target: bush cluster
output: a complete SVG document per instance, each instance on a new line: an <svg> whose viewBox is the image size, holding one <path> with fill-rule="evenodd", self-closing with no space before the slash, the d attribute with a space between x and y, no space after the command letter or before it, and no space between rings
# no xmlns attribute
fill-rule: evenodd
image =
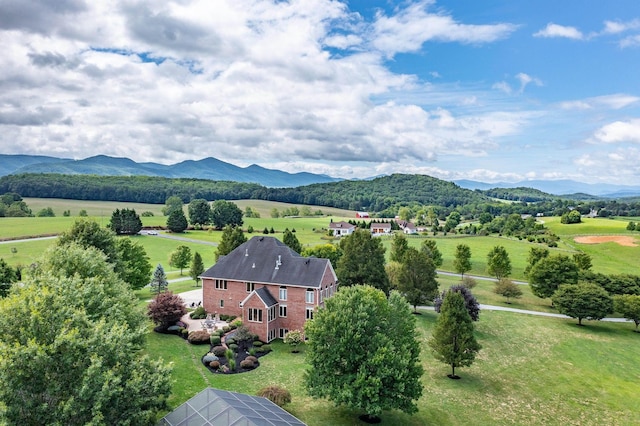
<svg viewBox="0 0 640 426"><path fill-rule="evenodd" d="M223 357L225 356L226 348L223 346L216 346L212 348L211 352L214 354L219 357Z"/></svg>
<svg viewBox="0 0 640 426"><path fill-rule="evenodd" d="M193 331L188 335L188 339L189 343L194 344L203 344L208 343L210 342L210 338L209 333L205 330L196 330L198 331Z"/></svg>
<svg viewBox="0 0 640 426"><path fill-rule="evenodd" d="M281 407L291 402L291 395L289 391L285 389L275 385L271 385L263 388L258 391L257 395L268 399L272 402Z"/></svg>
<svg viewBox="0 0 640 426"><path fill-rule="evenodd" d="M199 306L194 311L190 313L190 317L193 319L205 319L207 314L204 308L205 307Z"/></svg>

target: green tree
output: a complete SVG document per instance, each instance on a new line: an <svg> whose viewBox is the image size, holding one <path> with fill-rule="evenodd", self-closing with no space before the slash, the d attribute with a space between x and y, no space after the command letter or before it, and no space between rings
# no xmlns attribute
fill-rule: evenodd
<svg viewBox="0 0 640 426"><path fill-rule="evenodd" d="M180 275L182 275L184 268L188 266L192 259L191 249L188 246L180 245L170 254L169 263L170 266L180 269Z"/></svg>
<svg viewBox="0 0 640 426"><path fill-rule="evenodd" d="M298 345L303 342L303 333L299 330L291 330L284 336L283 343L289 345L292 353L299 353Z"/></svg>
<svg viewBox="0 0 640 426"><path fill-rule="evenodd" d="M316 257L325 259L329 259L334 268L337 266L339 260L342 255L342 251L338 245L329 243L325 244L320 244L312 247L304 248L301 255L305 257L315 256Z"/></svg>
<svg viewBox="0 0 640 426"><path fill-rule="evenodd" d="M17 282L18 278L17 275L16 270L6 263L6 261L2 258L0 258L0 298L4 298L8 295L13 283Z"/></svg>
<svg viewBox="0 0 640 426"><path fill-rule="evenodd" d="M167 220L167 227L171 232L180 233L187 229L188 225L187 220L182 209L177 210L173 210L170 214Z"/></svg>
<svg viewBox="0 0 640 426"><path fill-rule="evenodd" d="M64 246L53 246L24 278L22 284L0 303L0 400L3 404L0 420L2 424L50 424L54 425L125 424L135 425L154 424L158 411L166 409L166 401L171 391L170 368L144 354L142 349L145 333L145 317L129 287L116 276L103 253L93 247L83 248L74 242Z"/></svg>
<svg viewBox="0 0 640 426"><path fill-rule="evenodd" d="M72 242L75 242L85 248L94 247L102 251L107 257L108 263L117 264L119 257L116 245L115 233L109 229L101 227L96 221L88 219L77 219L70 230L61 234L58 239L57 244L62 246Z"/></svg>
<svg viewBox="0 0 640 426"><path fill-rule="evenodd" d="M419 359L420 344L417 340L414 317L407 303L400 294L393 291L388 299L383 292L370 286L343 287L331 298L325 300L325 307L319 310L314 319L305 324L305 333L309 340L306 345L307 360L310 366L304 376L306 389L312 397L330 399L336 406L342 405L362 411L370 418L380 416L384 410L397 409L410 414L417 411L416 401L422 394L421 376L423 372Z"/></svg>
<svg viewBox="0 0 640 426"><path fill-rule="evenodd" d="M566 224L570 224L581 223L581 215L579 211L577 210L572 210L572 211L565 213L561 216L561 223Z"/></svg>
<svg viewBox="0 0 640 426"><path fill-rule="evenodd" d="M161 264L158 264L149 283L150 288L152 293L158 294L167 291L169 285L164 269Z"/></svg>
<svg viewBox="0 0 640 426"><path fill-rule="evenodd" d="M211 221L211 207L206 199L194 199L188 204L188 208L189 222L193 225L208 225Z"/></svg>
<svg viewBox="0 0 640 426"><path fill-rule="evenodd" d="M432 239L427 239L422 242L420 250L429 257L432 261L436 269L443 265L443 257L441 253L437 247L436 241Z"/></svg>
<svg viewBox="0 0 640 426"><path fill-rule="evenodd" d="M561 285L552 297L553 303L560 313L578 319L578 324L582 325L582 319L595 320L599 320L613 312L613 300L609 294L603 289L595 284L587 283L581 283L572 285L567 284Z"/></svg>
<svg viewBox="0 0 640 426"><path fill-rule="evenodd" d="M454 379L460 378L455 373L455 368L469 366L474 362L477 352L482 348L475 338L473 322L466 309L463 296L458 292L446 292L437 321L428 344L431 348L436 359L451 366L451 373L448 377Z"/></svg>
<svg viewBox="0 0 640 426"><path fill-rule="evenodd" d="M220 243L218 245L215 256L216 262L220 256L226 255L242 244L248 240L240 227L233 227L229 225L224 227L223 232Z"/></svg>
<svg viewBox="0 0 640 426"><path fill-rule="evenodd" d="M460 244L456 246L455 257L453 263L454 268L456 272L461 274L461 279L464 279L464 274L471 270L472 266L471 261L471 250L469 246L465 244Z"/></svg>
<svg viewBox="0 0 640 426"><path fill-rule="evenodd" d="M614 296L614 310L619 313L625 318L634 322L635 324L635 332L638 332L638 327L640 324L640 295L618 295Z"/></svg>
<svg viewBox="0 0 640 426"><path fill-rule="evenodd" d="M196 286L198 286L200 281L200 277L204 271L204 266L202 258L199 252L195 252L191 265L190 270L190 275L192 279L196 282Z"/></svg>
<svg viewBox="0 0 640 426"><path fill-rule="evenodd" d="M496 246L487 254L487 272L491 275L495 276L498 280L504 277L509 276L512 270L511 262L508 254L506 250L503 246Z"/></svg>
<svg viewBox="0 0 640 426"><path fill-rule="evenodd" d="M445 232L449 232L455 229L459 224L461 220L461 216L459 212L453 210L447 218L444 227Z"/></svg>
<svg viewBox="0 0 640 426"><path fill-rule="evenodd" d="M452 292L459 292L462 296L468 313L472 320L473 321L479 321L480 310L480 306L477 300L471 291L471 289L463 284L458 284L450 286L450 288L442 292L442 294L435 298L433 303L434 305L434 310L438 313L440 313L444 298L445 298L447 293Z"/></svg>
<svg viewBox="0 0 640 426"><path fill-rule="evenodd" d="M120 235L136 235L142 228L142 222L139 216L134 209L116 209L112 214L110 221L107 227L117 234Z"/></svg>
<svg viewBox="0 0 640 426"><path fill-rule="evenodd" d="M116 248L119 260L115 270L123 281L127 282L132 290L137 290L142 288L148 284L152 266L149 258L143 246L138 243L133 241L129 238L118 238L116 241Z"/></svg>
<svg viewBox="0 0 640 426"><path fill-rule="evenodd" d="M395 261L388 261L385 265L385 271L387 275L390 284L390 288L396 290L398 289L401 270L402 268L402 263Z"/></svg>
<svg viewBox="0 0 640 426"><path fill-rule="evenodd" d="M403 258L408 247L408 241L405 235L401 233L394 233L391 241L390 260L397 262L401 262Z"/></svg>
<svg viewBox="0 0 640 426"><path fill-rule="evenodd" d="M290 229L285 229L285 231L283 235L283 243L293 250L294 251L299 254L302 252L302 246L297 238L294 233L289 230Z"/></svg>
<svg viewBox="0 0 640 426"><path fill-rule="evenodd" d="M405 253L402 259L399 275L397 278L398 290L414 308L414 312L417 312L417 305L425 303L432 300L437 295L438 289L438 284L436 271L432 261L423 253L412 247L406 249Z"/></svg>
<svg viewBox="0 0 640 426"><path fill-rule="evenodd" d="M242 215L243 215L242 211L235 203L223 200L217 200L212 204L211 216L212 222L216 229L221 229L228 225L235 227L239 227L243 225Z"/></svg>
<svg viewBox="0 0 640 426"><path fill-rule="evenodd" d="M524 271L525 276L529 276L528 275L532 267L540 260L548 257L550 252L547 248L541 247L531 247L527 259L528 263Z"/></svg>
<svg viewBox="0 0 640 426"><path fill-rule="evenodd" d="M166 199L165 203L165 207L162 208L162 212L164 216L170 216L174 211L178 210L182 211L183 207L183 201L181 197L175 196L171 196Z"/></svg>
<svg viewBox="0 0 640 426"><path fill-rule="evenodd" d="M555 255L540 259L535 263L529 272L529 285L534 295L541 298L547 298L553 295L560 285L565 284L577 284L579 273L576 263L568 256L564 255Z"/></svg>
<svg viewBox="0 0 640 426"><path fill-rule="evenodd" d="M38 217L55 217L55 214L52 208L51 207L47 207L40 210L36 215Z"/></svg>
<svg viewBox="0 0 640 426"><path fill-rule="evenodd" d="M184 301L180 296L169 291L157 294L152 300L147 307L147 315L158 327L159 331L165 331L168 327L173 325L181 319L187 312Z"/></svg>
<svg viewBox="0 0 640 426"><path fill-rule="evenodd" d="M410 221L413 217L413 213L411 209L409 207L403 206L405 207L400 207L398 211L398 217L402 220L406 221Z"/></svg>
<svg viewBox="0 0 640 426"><path fill-rule="evenodd" d="M512 281L506 278L502 278L495 283L494 290L493 292L506 298L506 304L511 304L510 299L514 298L516 299L521 297L523 293L520 287Z"/></svg>
<svg viewBox="0 0 640 426"><path fill-rule="evenodd" d="M273 207L270 213L271 218L279 218L280 216L280 214L277 208Z"/></svg>
<svg viewBox="0 0 640 426"><path fill-rule="evenodd" d="M342 238L340 242L340 248L343 253L337 265L336 271L341 287L347 287L362 284L369 284L387 293L389 292L389 281L385 271L385 259L384 254L385 250L380 239L372 237L369 231L358 229L350 235Z"/></svg>
<svg viewBox="0 0 640 426"><path fill-rule="evenodd" d="M586 253L583 252L573 253L573 260L576 264L579 270L582 271L587 271L591 269L592 265L592 260L590 255Z"/></svg>

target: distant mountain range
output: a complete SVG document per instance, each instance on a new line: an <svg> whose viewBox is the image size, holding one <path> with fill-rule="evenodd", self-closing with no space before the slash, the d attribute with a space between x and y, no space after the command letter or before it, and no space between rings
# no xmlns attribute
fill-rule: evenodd
<svg viewBox="0 0 640 426"><path fill-rule="evenodd" d="M172 165L165 165L154 163L138 163L127 158L119 158L100 155L80 160L64 159L52 157L21 155L0 155L0 176L25 173L54 173L74 175L79 174L90 174L108 176L132 176L136 175L155 176L170 178L185 178L256 183L268 187L292 187L303 186L315 183L325 183L343 180L324 175L302 172L293 174L278 170L267 169L254 164L244 168L213 158L207 158L196 161L189 160Z"/></svg>
<svg viewBox="0 0 640 426"><path fill-rule="evenodd" d="M190 160L171 165L166 165L155 163L138 163L127 158L120 158L100 155L80 160L31 155L10 155L0 154L0 176L24 173L88 174L108 176L127 176L140 175L173 178L186 178L255 183L268 187L296 187L319 183L337 182L343 179L317 174L303 172L299 173L290 173L278 170L268 169L254 164L247 167L240 167L211 157L196 161ZM640 196L640 186L632 186L608 184L590 184L569 180L533 180L510 183L505 182L487 183L469 180L455 180L454 183L463 188L473 190L485 190L495 188L510 188L525 187L532 188L555 195L587 194L600 197L617 198Z"/></svg>

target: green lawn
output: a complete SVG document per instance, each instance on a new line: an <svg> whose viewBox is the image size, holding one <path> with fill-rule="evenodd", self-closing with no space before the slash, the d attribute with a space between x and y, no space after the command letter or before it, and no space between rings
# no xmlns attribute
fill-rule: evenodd
<svg viewBox="0 0 640 426"><path fill-rule="evenodd" d="M627 425L640 423L640 396L636 393L640 372L635 352L629 349L640 344L640 335L632 332L633 325L596 322L587 322L587 326L578 327L575 320L565 320L499 312L483 312L476 326L478 340L483 346L475 365L457 370L463 379L455 381L446 378L449 367L435 361L425 345L436 319L436 313L426 311L416 317L425 373L422 378L423 394L418 403L420 411L412 417L396 411L383 413L383 425L469 425L525 424L538 425ZM278 342L273 344L274 352L260 359L261 365L256 371L234 375L214 375L200 365L199 359L207 350L207 346L193 346L175 336L150 333L148 337L147 352L172 362L174 385L169 405L174 408L207 386L253 394L265 385L274 384L287 388L293 394L293 402L285 408L310 426L319 425L335 426L361 424L357 419L359 413L340 407L334 407L329 401L312 399L305 394L302 377L305 366L303 354L291 354L286 346Z"/></svg>

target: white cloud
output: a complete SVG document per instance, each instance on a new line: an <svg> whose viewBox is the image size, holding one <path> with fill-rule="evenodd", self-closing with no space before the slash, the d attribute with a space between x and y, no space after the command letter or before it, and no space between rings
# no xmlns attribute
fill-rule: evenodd
<svg viewBox="0 0 640 426"><path fill-rule="evenodd" d="M611 152L599 152L584 154L575 159L574 163L580 173L593 176L605 176L609 182L617 182L623 184L631 184L637 180L636 176L640 173L640 164L637 160L640 156L640 150L632 147L631 148L621 149Z"/></svg>
<svg viewBox="0 0 640 426"><path fill-rule="evenodd" d="M631 30L640 29L640 19L635 19L630 21L625 22L615 21L610 21L608 20L604 22L604 26L603 33L608 34L616 34Z"/></svg>
<svg viewBox="0 0 640 426"><path fill-rule="evenodd" d="M594 142L613 143L621 143L625 142L634 143L640 143L640 119L633 119L626 121L617 121L603 126L594 133L592 141Z"/></svg>
<svg viewBox="0 0 640 426"><path fill-rule="evenodd" d="M506 82L505 81L501 81L496 83L492 85L492 88L503 92L507 94L511 94L512 93L512 89L510 85Z"/></svg>
<svg viewBox="0 0 640 426"><path fill-rule="evenodd" d="M640 101L640 97L626 94L613 94L603 96L588 98L582 100L568 101L562 102L559 104L562 109L573 110L586 110L596 108L604 108L616 110L630 106L639 102Z"/></svg>
<svg viewBox="0 0 640 426"><path fill-rule="evenodd" d="M400 52L413 52L419 50L423 44L428 41L455 42L470 44L477 44L493 42L507 37L518 28L515 24L502 23L487 25L472 25L460 23L450 16L443 13L430 13L426 10L434 3L430 1L419 1L408 6L391 16L379 12L373 25L372 45L377 49L385 53L386 57L391 57Z"/></svg>
<svg viewBox="0 0 640 426"><path fill-rule="evenodd" d="M520 83L520 88L518 92L523 93L527 85L531 84L532 83L536 85L537 86L541 86L543 85L541 80L535 77L529 76L528 74L522 73L518 73L515 77Z"/></svg>
<svg viewBox="0 0 640 426"><path fill-rule="evenodd" d="M636 35L632 36L626 37L619 42L620 47L623 48L640 46L640 35Z"/></svg>
<svg viewBox="0 0 640 426"><path fill-rule="evenodd" d="M534 37L554 38L558 37L579 40L583 39L584 35L577 28L570 26L564 26L552 23L548 23L546 27L533 34Z"/></svg>

